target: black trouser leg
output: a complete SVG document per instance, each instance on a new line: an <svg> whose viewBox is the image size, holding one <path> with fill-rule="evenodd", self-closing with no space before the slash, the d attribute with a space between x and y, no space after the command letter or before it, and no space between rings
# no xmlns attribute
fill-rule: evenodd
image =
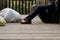
<svg viewBox="0 0 60 40"><path fill-rule="evenodd" d="M41 11L42 10L40 6L38 6L35 10L30 13L25 19L32 20L37 14L38 16L39 11Z"/></svg>

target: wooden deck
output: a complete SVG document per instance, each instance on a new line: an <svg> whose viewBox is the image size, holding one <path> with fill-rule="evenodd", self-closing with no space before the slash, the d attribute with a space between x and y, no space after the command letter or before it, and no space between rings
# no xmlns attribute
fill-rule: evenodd
<svg viewBox="0 0 60 40"><path fill-rule="evenodd" d="M27 24L23 25L25 24L15 23L7 23L6 26L0 26L0 40L60 40L60 25L58 24L48 24L42 23L40 19L37 17L32 20L34 22L31 24Z"/></svg>

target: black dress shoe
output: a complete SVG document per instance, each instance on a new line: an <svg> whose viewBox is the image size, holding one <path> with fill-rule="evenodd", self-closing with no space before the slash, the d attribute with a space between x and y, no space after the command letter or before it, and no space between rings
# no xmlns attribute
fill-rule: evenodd
<svg viewBox="0 0 60 40"><path fill-rule="evenodd" d="M31 24L31 21L25 21L25 19L23 23L22 21L21 24Z"/></svg>

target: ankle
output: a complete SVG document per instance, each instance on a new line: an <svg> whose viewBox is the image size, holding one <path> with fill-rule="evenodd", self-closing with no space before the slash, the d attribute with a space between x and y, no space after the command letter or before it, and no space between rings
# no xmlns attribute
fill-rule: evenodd
<svg viewBox="0 0 60 40"><path fill-rule="evenodd" d="M23 20L26 22L31 22L31 20L25 19Z"/></svg>

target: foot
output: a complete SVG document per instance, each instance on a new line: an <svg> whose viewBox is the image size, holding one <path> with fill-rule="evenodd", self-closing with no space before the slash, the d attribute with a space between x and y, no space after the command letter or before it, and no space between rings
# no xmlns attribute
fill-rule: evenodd
<svg viewBox="0 0 60 40"><path fill-rule="evenodd" d="M21 24L31 24L31 21L28 21L24 19L25 20L22 20Z"/></svg>

